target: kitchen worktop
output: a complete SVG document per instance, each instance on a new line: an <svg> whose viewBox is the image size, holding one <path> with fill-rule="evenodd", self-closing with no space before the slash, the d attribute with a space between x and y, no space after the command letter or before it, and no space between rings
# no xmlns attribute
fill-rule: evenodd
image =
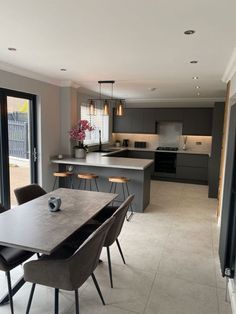
<svg viewBox="0 0 236 314"><path fill-rule="evenodd" d="M143 170L152 165L153 164L153 160L147 159L125 158L117 157L112 157L112 154L120 150L116 150L116 151L108 153L91 152L86 155L86 158L82 159L78 159L70 157L69 156L62 159L52 159L51 161L52 163L61 164L79 165L88 166L104 167L113 168L130 169L139 170Z"/></svg>
<svg viewBox="0 0 236 314"><path fill-rule="evenodd" d="M187 150L169 151L167 150L158 150L151 148L145 148L127 147L114 147L111 149L117 149L111 152L105 154L108 155L112 155L119 151L123 151L127 150L136 151L159 152L179 153L190 154L196 154L209 155L210 157L210 152L206 151L203 151Z"/></svg>

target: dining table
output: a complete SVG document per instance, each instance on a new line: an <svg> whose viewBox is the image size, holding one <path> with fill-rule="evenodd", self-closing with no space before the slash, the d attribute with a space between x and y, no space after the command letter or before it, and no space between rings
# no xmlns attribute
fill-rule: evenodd
<svg viewBox="0 0 236 314"><path fill-rule="evenodd" d="M1 214L0 215L0 245L8 246L41 254L49 255L57 249L63 242L95 216L99 212L116 198L118 194L80 190L64 188L60 188L23 204L15 207ZM48 201L50 197L56 197L61 199L61 203L60 210L52 213L49 209ZM14 295L24 283L23 276L11 290ZM0 305L9 301L8 293L0 301Z"/></svg>

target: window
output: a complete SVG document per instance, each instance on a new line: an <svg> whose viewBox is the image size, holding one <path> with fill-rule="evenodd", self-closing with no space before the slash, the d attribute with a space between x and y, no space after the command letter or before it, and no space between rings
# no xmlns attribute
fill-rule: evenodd
<svg viewBox="0 0 236 314"><path fill-rule="evenodd" d="M87 145L98 144L99 142L99 130L101 130L101 137L102 143L106 143L109 142L109 116L105 116L104 117L102 108L100 108L96 107L96 115L91 115L89 114L87 104L82 103L81 106L81 120L88 120L95 129L91 132L87 132L85 141L83 142Z"/></svg>

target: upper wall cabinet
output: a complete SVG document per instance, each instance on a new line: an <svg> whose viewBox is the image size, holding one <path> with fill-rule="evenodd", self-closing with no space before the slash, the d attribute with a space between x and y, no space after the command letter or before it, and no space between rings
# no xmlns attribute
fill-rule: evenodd
<svg viewBox="0 0 236 314"><path fill-rule="evenodd" d="M203 135L207 136L212 134L212 124L213 108L185 108L187 109L183 109L183 130L182 134L185 135Z"/></svg>
<svg viewBox="0 0 236 314"><path fill-rule="evenodd" d="M118 133L140 133L153 134L157 133L157 126L158 122L168 121L169 122L183 122L183 135L211 135L212 129L212 120L213 108L126 108L124 116L120 117L116 116L113 112L113 132Z"/></svg>
<svg viewBox="0 0 236 314"><path fill-rule="evenodd" d="M113 132L120 133L146 133L153 134L156 132L155 125L155 109L148 108L142 109L144 108L127 108L126 107L124 116L118 117L120 116L115 116L114 111L113 114Z"/></svg>

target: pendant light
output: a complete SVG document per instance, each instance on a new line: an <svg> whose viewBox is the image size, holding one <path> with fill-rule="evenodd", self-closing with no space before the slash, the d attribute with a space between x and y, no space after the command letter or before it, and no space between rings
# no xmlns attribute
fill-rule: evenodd
<svg viewBox="0 0 236 314"><path fill-rule="evenodd" d="M122 100L118 100L120 101L117 103L115 112L116 116L123 116L124 114L124 106L122 102Z"/></svg>
<svg viewBox="0 0 236 314"><path fill-rule="evenodd" d="M99 98L97 99L89 99L89 106L88 104L89 111L89 115L95 115L96 113L96 106L102 109L102 115L107 116L110 114L110 110L111 108L115 108L115 115L121 116L124 115L124 104L125 100L121 99L113 98L113 84L116 82L113 80L108 80L104 81L98 81L99 87ZM102 84L111 84L111 91L110 98L102 98Z"/></svg>
<svg viewBox="0 0 236 314"><path fill-rule="evenodd" d="M89 115L96 115L96 111L95 102L92 100L90 100L89 105L89 109L88 107L89 111Z"/></svg>

